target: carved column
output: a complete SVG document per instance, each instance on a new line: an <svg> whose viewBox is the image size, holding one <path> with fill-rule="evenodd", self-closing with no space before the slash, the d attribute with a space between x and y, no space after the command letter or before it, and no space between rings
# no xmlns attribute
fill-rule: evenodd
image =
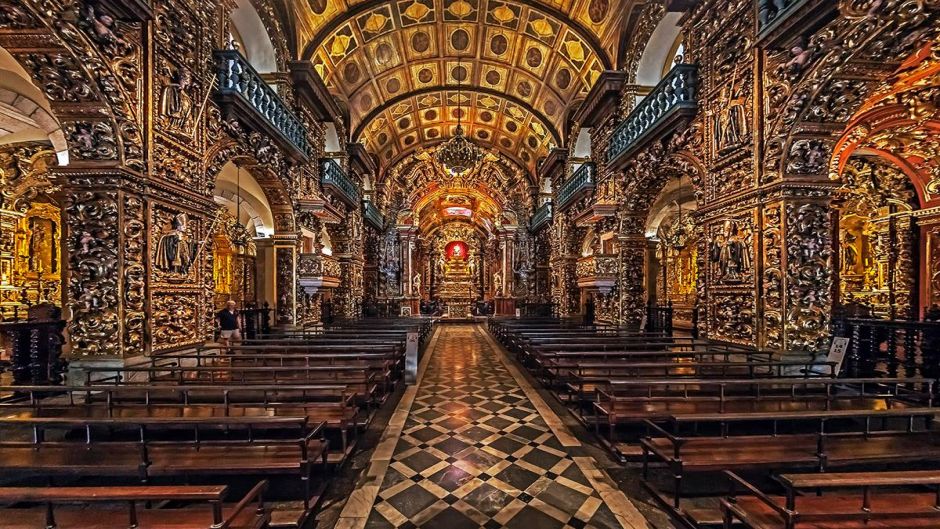
<svg viewBox="0 0 940 529"><path fill-rule="evenodd" d="M71 356L120 359L145 353L148 346L144 343L148 276L145 264L148 247L145 199L136 174L117 168L96 170L61 168L54 170L60 180L67 182L63 193L66 197L63 215L65 233L63 243L68 260L66 275L68 328L71 346Z"/></svg>
<svg viewBox="0 0 940 529"><path fill-rule="evenodd" d="M764 205L762 213L761 244L764 257L761 274L761 305L762 345L772 348L813 350L824 346L829 332L832 305L831 292L833 256L830 201L817 193L807 198L799 197L800 192L790 192L786 198Z"/></svg>
<svg viewBox="0 0 940 529"><path fill-rule="evenodd" d="M646 301L645 294L647 255L649 244L643 231L644 217L623 214L621 218L618 236L619 258L619 285L620 325L639 328L643 320L646 312Z"/></svg>
<svg viewBox="0 0 940 529"><path fill-rule="evenodd" d="M275 324L281 326L296 325L297 305L297 288L296 265L298 249L298 236L294 234L275 234L273 243L275 274L274 281L275 281L274 290L276 297Z"/></svg>

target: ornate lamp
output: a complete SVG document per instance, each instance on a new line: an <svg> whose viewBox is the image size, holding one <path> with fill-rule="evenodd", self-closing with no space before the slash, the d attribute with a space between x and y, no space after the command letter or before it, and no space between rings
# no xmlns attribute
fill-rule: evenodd
<svg viewBox="0 0 940 529"><path fill-rule="evenodd" d="M469 170L482 159L483 155L477 145L464 135L464 131L461 124L462 113L461 80L457 79L458 83L457 90L458 107L457 111L458 123L453 137L439 147L436 154L436 159L449 170L458 175ZM458 68L460 68L460 59L458 55Z"/></svg>

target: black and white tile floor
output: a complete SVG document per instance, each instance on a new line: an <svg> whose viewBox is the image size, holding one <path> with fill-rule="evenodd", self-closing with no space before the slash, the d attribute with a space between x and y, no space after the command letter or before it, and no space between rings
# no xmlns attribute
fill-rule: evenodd
<svg viewBox="0 0 940 529"><path fill-rule="evenodd" d="M577 457L571 445L576 443L567 431L555 435L564 426L513 367L506 364L494 341L475 325L448 325L439 329L427 367L416 389L396 442L393 435L386 436L385 443L395 443L377 491L367 517L364 512L367 496L348 502L337 528L365 527L371 529L427 528L432 529L469 529L506 527L512 529L645 529L645 520L588 457Z"/></svg>

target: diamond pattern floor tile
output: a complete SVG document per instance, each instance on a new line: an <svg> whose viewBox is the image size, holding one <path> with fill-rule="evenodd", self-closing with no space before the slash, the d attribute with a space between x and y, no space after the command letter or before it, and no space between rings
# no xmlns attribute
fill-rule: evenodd
<svg viewBox="0 0 940 529"><path fill-rule="evenodd" d="M475 326L448 325L434 350L366 527L402 529L494 529L503 527L525 529L563 529L592 526L621 529L612 514L503 364Z"/></svg>

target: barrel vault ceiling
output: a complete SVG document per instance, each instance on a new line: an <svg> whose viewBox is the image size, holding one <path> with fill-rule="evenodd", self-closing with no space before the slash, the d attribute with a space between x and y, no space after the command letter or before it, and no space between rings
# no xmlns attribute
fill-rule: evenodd
<svg viewBox="0 0 940 529"><path fill-rule="evenodd" d="M314 0L294 3L298 32L303 43L303 58L312 62L332 92L349 107L351 140L362 141L386 168L409 154L451 138L456 127L459 101L465 130L482 148L497 150L531 172L550 147L560 145L568 108L585 96L602 71L612 66L626 4L635 0L396 0L390 1Z"/></svg>

